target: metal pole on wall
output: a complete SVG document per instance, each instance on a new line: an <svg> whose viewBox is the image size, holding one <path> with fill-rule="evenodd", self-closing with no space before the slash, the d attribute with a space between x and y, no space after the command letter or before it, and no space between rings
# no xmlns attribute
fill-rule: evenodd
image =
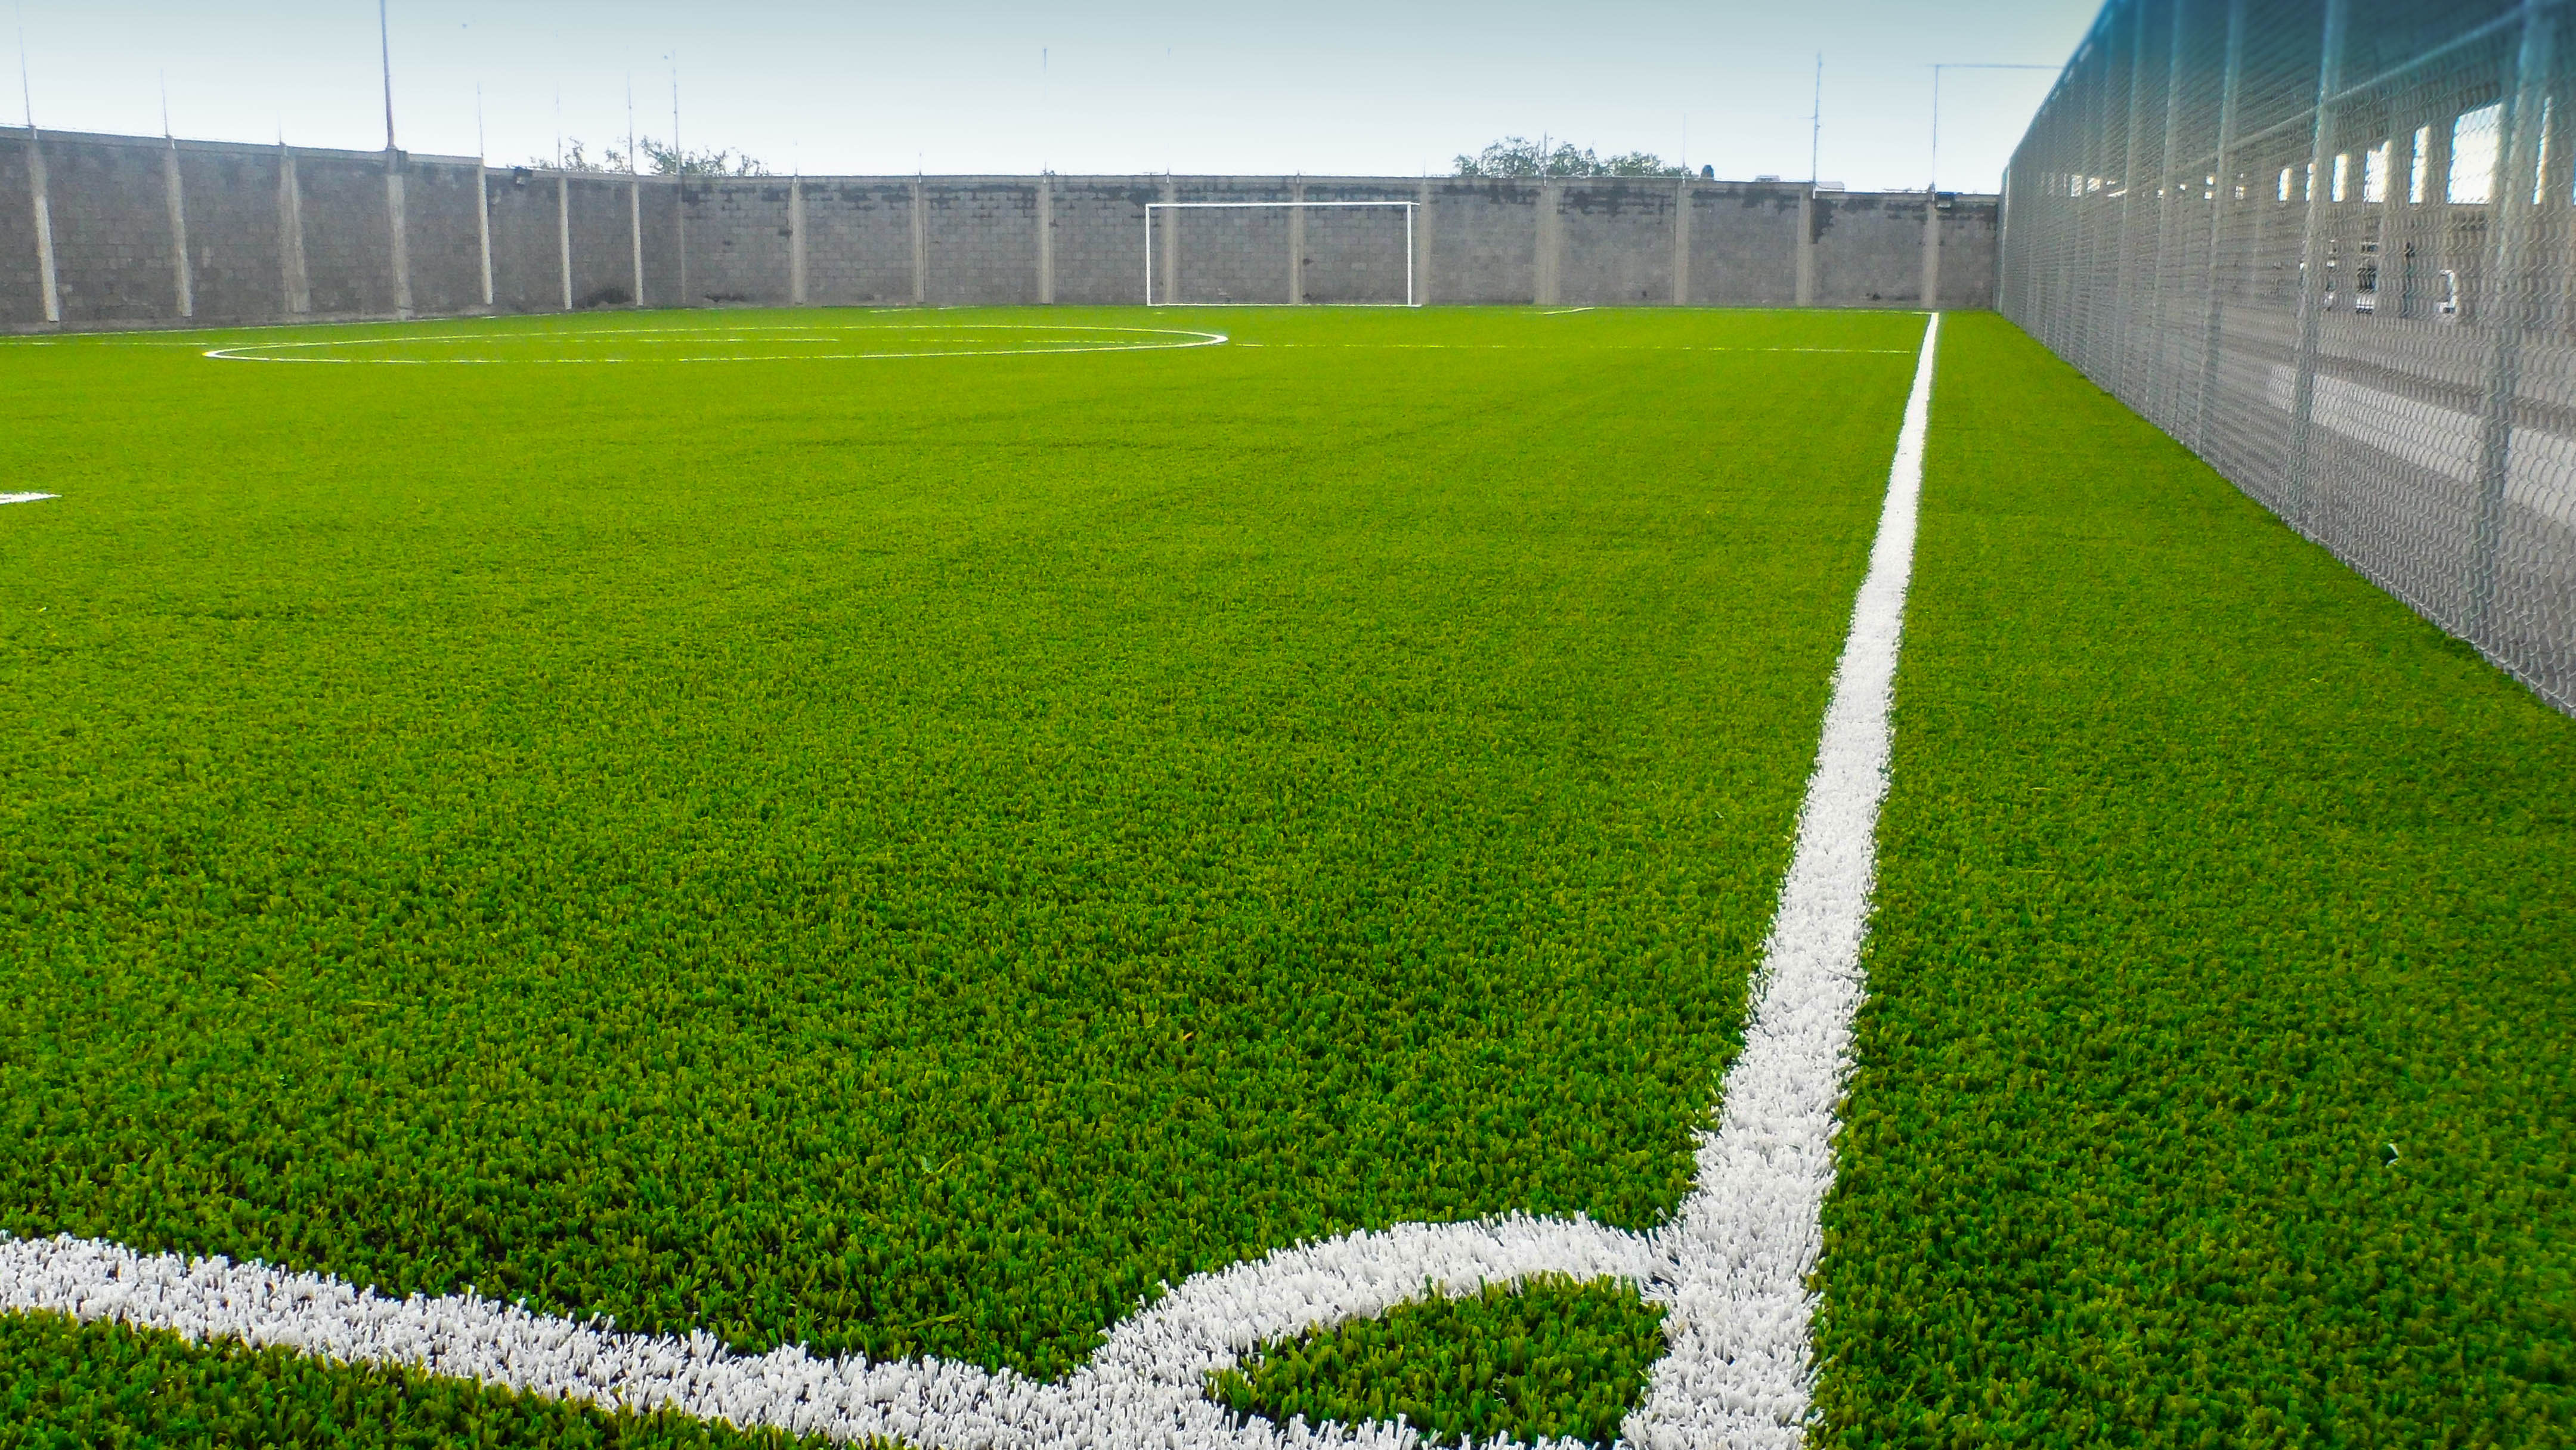
<svg viewBox="0 0 2576 1450"><path fill-rule="evenodd" d="M2287 514L2290 522L2304 533L2311 533L2310 492L2315 373L2320 350L2325 300L2326 206L2320 191L2330 186L2333 104L2342 87L2342 57L2350 0L2326 0L2311 153L2305 179L2305 214L2299 294L2299 332L2294 364L2292 410L2286 462L2288 467Z"/></svg>
<svg viewBox="0 0 2576 1450"><path fill-rule="evenodd" d="M2220 110L2213 171L2209 242L2205 262L2205 291L2200 388L2196 403L2192 447L2205 458L2208 454L2211 410L2217 393L2223 337L2224 245L2234 186L2246 20L2247 0L2229 0Z"/></svg>
<svg viewBox="0 0 2576 1450"><path fill-rule="evenodd" d="M2546 98L2556 22L2543 0L2525 0L2513 87L2506 94L2500 124L2504 134L2489 192L2494 216L2486 278L2476 319L2490 339L2478 469L2478 508L2472 545L2468 639L2484 646L2492 637L2519 378L2520 351L2528 318L2520 293L2528 284L2526 251L2532 226Z"/></svg>
<svg viewBox="0 0 2576 1450"><path fill-rule="evenodd" d="M630 72L627 80L626 93L629 128L629 144L627 152L630 174L629 197L631 262L633 289L633 305L641 309L645 304L644 258L640 222L640 190L632 77Z"/></svg>

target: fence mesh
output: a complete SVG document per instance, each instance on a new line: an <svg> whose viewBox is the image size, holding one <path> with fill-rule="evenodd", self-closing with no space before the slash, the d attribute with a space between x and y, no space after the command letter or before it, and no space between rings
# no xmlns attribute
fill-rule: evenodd
<svg viewBox="0 0 2576 1450"><path fill-rule="evenodd" d="M2567 4L2462 0L2111 0L2021 142L2006 177L2000 300L2006 314L2305 534L2526 681L2559 708L2576 711L2576 13Z"/></svg>

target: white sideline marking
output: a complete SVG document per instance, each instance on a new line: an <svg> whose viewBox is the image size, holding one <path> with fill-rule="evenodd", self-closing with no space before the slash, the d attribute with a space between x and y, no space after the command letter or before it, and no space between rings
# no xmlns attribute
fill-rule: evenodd
<svg viewBox="0 0 2576 1450"><path fill-rule="evenodd" d="M28 503L47 499L58 498L59 494L43 492L19 492L15 493L0 493L0 505Z"/></svg>
<svg viewBox="0 0 2576 1450"><path fill-rule="evenodd" d="M660 1410L848 1440L877 1435L941 1450L1050 1450L1157 1445L1167 1450L1274 1450L1327 1445L1412 1450L1422 1439L1409 1425L1239 1422L1202 1392L1204 1377L1271 1339L1382 1313L1424 1289L1455 1295L1548 1273L1629 1281L1665 1310L1668 1347L1621 1439L1640 1450L1800 1444L1812 1400L1811 1291L1853 1019L1864 994L1859 962L1873 884L1876 818L1887 787L1892 692L1910 572L1937 339L1938 316L1927 321L1878 529L1832 690L1790 866L1755 985L1743 1051L1727 1073L1718 1129L1699 1135L1696 1182L1671 1221L1648 1233L1515 1214L1472 1223L1406 1224L1291 1248L1188 1280L1110 1331L1085 1365L1056 1385L949 1361L817 1360L795 1345L750 1357L724 1351L711 1335L646 1336L539 1314L472 1294L393 1300L339 1280L215 1258L145 1255L96 1239L0 1240L0 1310L45 1312L482 1381L613 1409Z"/></svg>
<svg viewBox="0 0 2576 1450"><path fill-rule="evenodd" d="M1589 306L1562 308L1541 312L1539 316L1560 316L1588 312L1595 309Z"/></svg>
<svg viewBox="0 0 2576 1450"><path fill-rule="evenodd" d="M742 362L858 360L928 357L982 357L1171 350L1220 345L1230 340L1224 333L1114 325L942 324L875 325L840 329L805 325L753 326L701 332L684 329L602 329L594 331L482 332L444 335L346 337L242 344L205 350L202 356L216 360L273 363L409 365L489 364L591 365L640 361L671 362ZM578 340L602 336L680 335L671 341L747 342L788 335L843 339L869 333L956 334L991 331L1076 333L1081 335L1128 334L1140 339L1087 345L949 350L919 350L830 353L725 354L694 357L448 357L444 358L263 356L290 350L403 346L426 342L500 342L542 340Z"/></svg>
<svg viewBox="0 0 2576 1450"><path fill-rule="evenodd" d="M1671 1351L1652 1368L1646 1399L1623 1427L1626 1440L1656 1450L1709 1446L1796 1446L1802 1442L1812 1394L1811 1323L1818 1297L1806 1286L1821 1251L1820 1207L1835 1175L1836 1111L1850 1066L1850 1034L1865 988L1859 961L1874 882L1876 823L1888 783L1893 687L1912 561L1940 317L1928 318L1877 533L1828 706L1790 865L1766 948L1742 1053L1727 1073L1718 1129L1700 1137L1696 1186L1656 1238L1670 1257L1666 1326Z"/></svg>

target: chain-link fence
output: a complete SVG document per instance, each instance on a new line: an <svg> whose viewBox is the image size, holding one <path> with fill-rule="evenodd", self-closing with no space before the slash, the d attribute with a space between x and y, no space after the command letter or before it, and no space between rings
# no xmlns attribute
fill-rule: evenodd
<svg viewBox="0 0 2576 1450"><path fill-rule="evenodd" d="M2006 176L2000 296L2004 312L2304 533L2525 680L2560 708L2576 711L2576 9L2506 0L2111 0L2023 139Z"/></svg>

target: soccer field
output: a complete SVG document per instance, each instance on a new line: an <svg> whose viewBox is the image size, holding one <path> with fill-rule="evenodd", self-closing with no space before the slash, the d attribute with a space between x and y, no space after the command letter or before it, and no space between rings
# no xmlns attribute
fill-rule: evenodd
<svg viewBox="0 0 2576 1450"><path fill-rule="evenodd" d="M1369 1433L1657 1440L1697 1380L1656 1369L1680 1323L1729 1322L1656 1267L1691 1221L1793 862L1846 649L1859 646L1926 321L1864 312L1056 310L663 314L0 342L0 491L54 494L0 515L0 1223L19 1257L0 1331L0 1443L750 1444L682 1403L644 1416L518 1392L458 1347L352 1357L173 1331L197 1255L380 1293L523 1304L519 1323L699 1339L702 1365L792 1350L914 1374L876 1429L930 1443L1033 1443L1137 1326L1197 1315L1242 1352L1189 1384L1249 1444L1300 1415ZM1814 1290L1814 1444L2554 1442L2576 1433L2575 1095L2576 727L2294 535L1996 318L1941 326L1866 967ZM998 1407L984 1441L939 1407L958 1385Z"/></svg>

